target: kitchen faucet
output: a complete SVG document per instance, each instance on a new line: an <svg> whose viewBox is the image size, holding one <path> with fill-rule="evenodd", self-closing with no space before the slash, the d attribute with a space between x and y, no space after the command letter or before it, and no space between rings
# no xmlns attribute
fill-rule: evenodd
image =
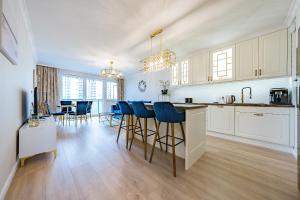
<svg viewBox="0 0 300 200"><path fill-rule="evenodd" d="M241 91L241 103L244 103L244 91L245 89L249 89L249 97L251 100L252 96L252 91L251 87L243 87Z"/></svg>

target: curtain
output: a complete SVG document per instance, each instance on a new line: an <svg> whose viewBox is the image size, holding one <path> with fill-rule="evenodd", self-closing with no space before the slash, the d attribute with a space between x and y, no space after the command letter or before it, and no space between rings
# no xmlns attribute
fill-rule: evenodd
<svg viewBox="0 0 300 200"><path fill-rule="evenodd" d="M56 68L38 65L37 64L36 74L37 78L38 98L40 108L40 112L47 115L47 111L45 107L45 103L48 104L52 112L55 112L58 104L59 98L59 93L58 86L59 88L58 77L58 69Z"/></svg>
<svg viewBox="0 0 300 200"><path fill-rule="evenodd" d="M118 100L124 100L124 79L117 79L118 91L117 95L118 93Z"/></svg>

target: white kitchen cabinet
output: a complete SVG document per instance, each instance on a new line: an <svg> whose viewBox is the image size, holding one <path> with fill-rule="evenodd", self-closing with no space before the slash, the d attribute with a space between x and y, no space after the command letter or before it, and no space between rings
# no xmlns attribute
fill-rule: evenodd
<svg viewBox="0 0 300 200"><path fill-rule="evenodd" d="M208 82L209 72L209 52L203 52L199 53L192 55L190 59L191 73L191 83L194 84L199 84L206 83Z"/></svg>
<svg viewBox="0 0 300 200"><path fill-rule="evenodd" d="M266 77L272 77L288 75L288 61L287 57L288 47L288 37L287 29L286 29L279 31L266 35L260 37L259 40L259 70L258 75L263 78Z"/></svg>
<svg viewBox="0 0 300 200"><path fill-rule="evenodd" d="M190 59L186 59L182 60L179 60L176 64L172 66L171 75L171 85L175 86L186 85L192 84L191 83L191 72Z"/></svg>
<svg viewBox="0 0 300 200"><path fill-rule="evenodd" d="M231 46L228 46L210 51L210 73L209 80L212 82L223 82L235 80L235 45Z"/></svg>
<svg viewBox="0 0 300 200"><path fill-rule="evenodd" d="M268 34L252 39L240 42L220 48L215 48L197 53L180 60L172 69L172 85L191 85L213 83L240 80L249 80L274 77L285 76L289 75L291 72L291 60L288 55L288 50L291 44L291 40L288 36L287 28L279 31Z"/></svg>
<svg viewBox="0 0 300 200"><path fill-rule="evenodd" d="M216 106L214 105L208 107L208 121L207 126L208 124L207 130L210 131L214 132L227 134L232 135L234 135L234 106L224 106L220 105Z"/></svg>
<svg viewBox="0 0 300 200"><path fill-rule="evenodd" d="M290 142L289 140L290 130L289 126L290 122L289 117L289 109L285 108L262 108L256 107L258 108L248 107L236 107L235 118L235 135L247 138L279 144L288 146Z"/></svg>
<svg viewBox="0 0 300 200"><path fill-rule="evenodd" d="M258 78L259 52L259 40L260 39L257 38L253 39L237 43L236 46L236 79L239 80L255 79Z"/></svg>

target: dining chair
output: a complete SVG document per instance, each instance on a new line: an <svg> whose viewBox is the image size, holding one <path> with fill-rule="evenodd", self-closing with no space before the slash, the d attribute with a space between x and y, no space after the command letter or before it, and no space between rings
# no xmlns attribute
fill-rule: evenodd
<svg viewBox="0 0 300 200"><path fill-rule="evenodd" d="M88 101L87 112L88 115L89 113L90 119L92 119L91 111L92 107L93 101Z"/></svg>
<svg viewBox="0 0 300 200"><path fill-rule="evenodd" d="M57 117L59 117L59 121L63 124L64 127L64 119L65 113L63 112L52 112L49 104L47 103L44 104L46 105L48 114L53 116L55 120L56 121L57 121Z"/></svg>
<svg viewBox="0 0 300 200"><path fill-rule="evenodd" d="M71 108L72 104L72 101L68 100L62 100L60 101L61 107L61 112L68 113L70 113L72 110L72 106Z"/></svg>
<svg viewBox="0 0 300 200"><path fill-rule="evenodd" d="M84 118L87 123L87 115L88 101L77 101L76 104L76 111L68 114L71 116L73 116L73 118L75 121L75 125L77 128L77 122L79 116L80 118L80 123L82 123L82 119Z"/></svg>

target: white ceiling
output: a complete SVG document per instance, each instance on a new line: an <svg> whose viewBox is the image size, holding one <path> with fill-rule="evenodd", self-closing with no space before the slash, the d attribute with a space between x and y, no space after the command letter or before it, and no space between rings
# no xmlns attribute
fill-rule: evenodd
<svg viewBox="0 0 300 200"><path fill-rule="evenodd" d="M139 61L149 54L149 34L162 26L164 30L164 46L170 48L180 56L196 50L213 46L255 34L284 27L289 8L292 0L52 0L48 1L40 0L26 0L39 63L57 66L67 69L97 74L101 68L106 67L112 58L115 62L115 67L127 74L143 67Z"/></svg>

